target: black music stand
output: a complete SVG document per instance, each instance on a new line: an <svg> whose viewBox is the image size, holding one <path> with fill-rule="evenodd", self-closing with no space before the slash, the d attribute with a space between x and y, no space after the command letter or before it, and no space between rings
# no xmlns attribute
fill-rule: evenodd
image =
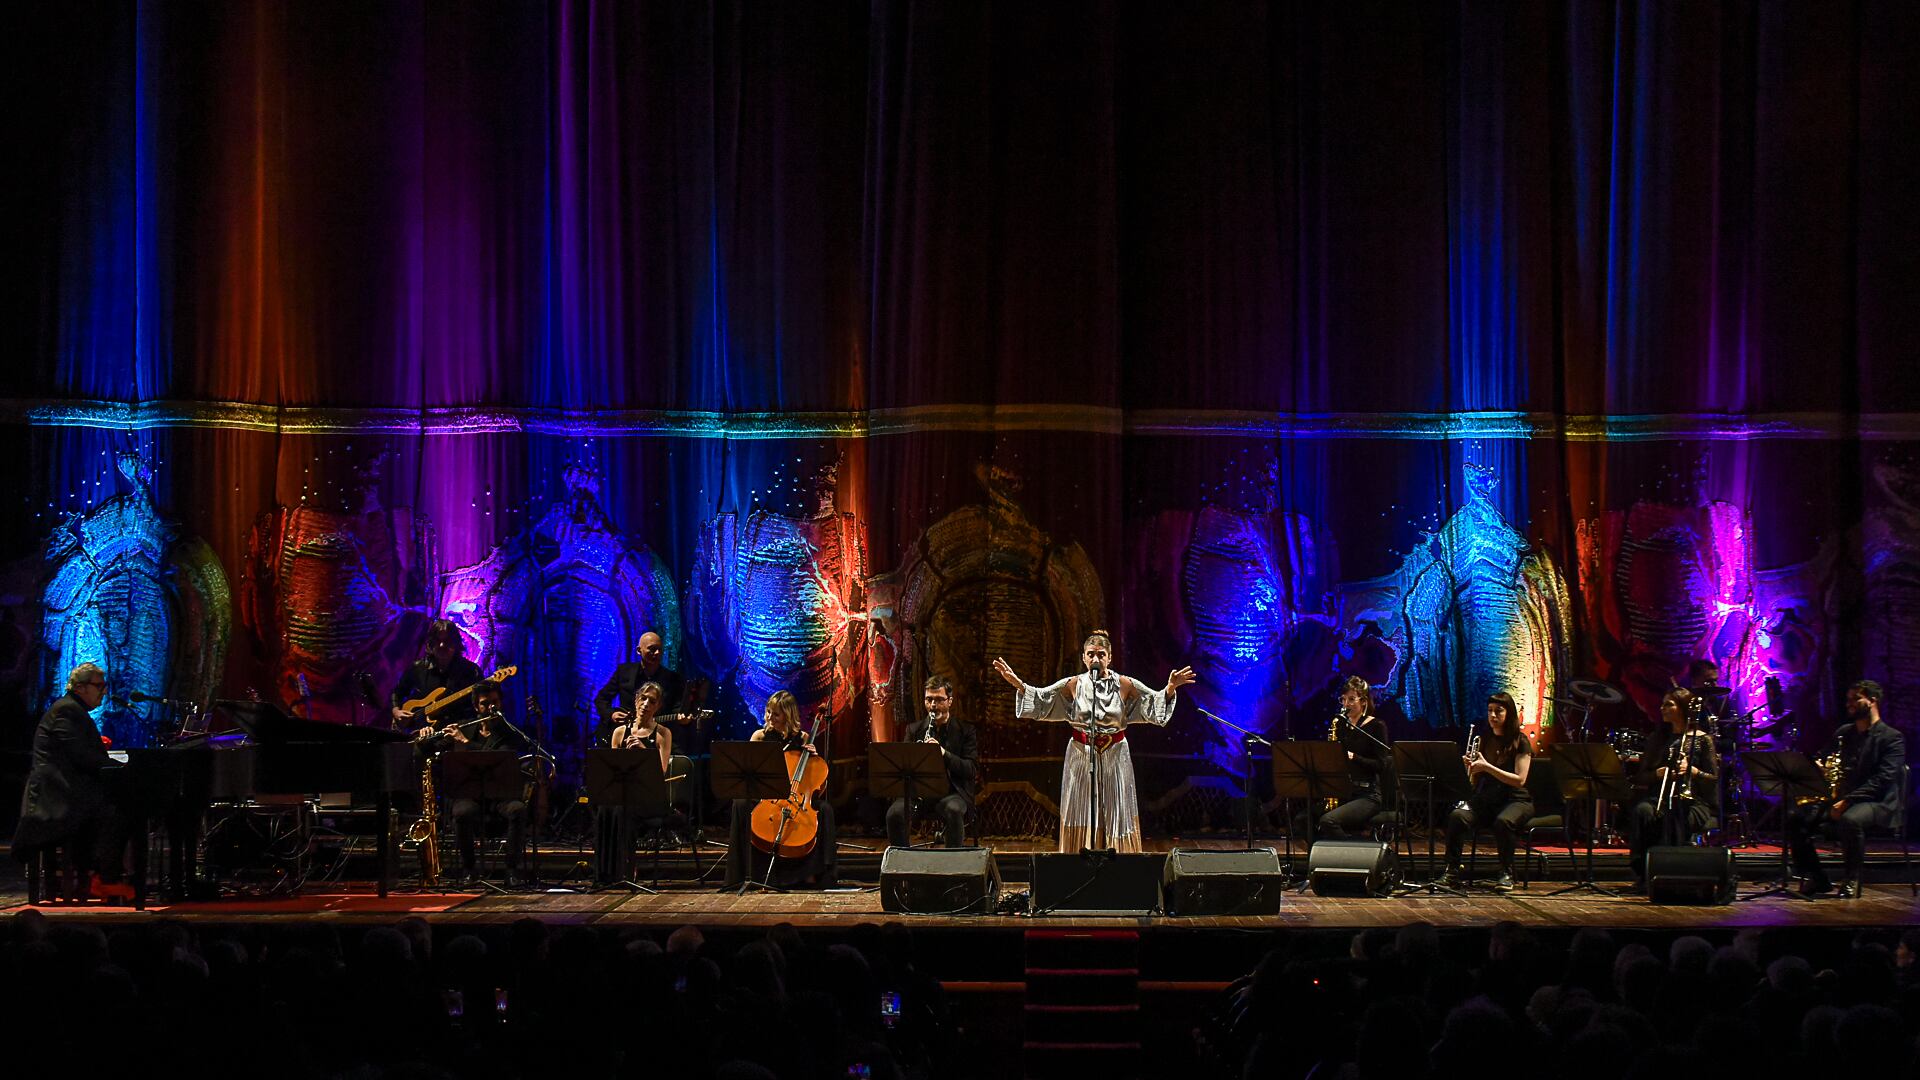
<svg viewBox="0 0 1920 1080"><path fill-rule="evenodd" d="M1316 804L1327 798L1344 799L1352 796L1353 789L1346 752L1340 744L1332 741L1286 741L1274 743L1272 749L1272 766L1276 797L1283 801L1288 826L1285 844L1286 875L1290 883L1294 881L1291 862L1292 808L1296 800L1306 800L1308 827L1307 847L1309 859L1318 821L1312 811ZM1297 879L1302 890L1308 885L1308 874Z"/></svg>
<svg viewBox="0 0 1920 1080"><path fill-rule="evenodd" d="M920 792L945 792L951 788L941 747L938 743L921 742L870 743L868 768L870 794L881 799L906 799L909 841L916 802ZM930 798L944 797L930 794Z"/></svg>
<svg viewBox="0 0 1920 1080"><path fill-rule="evenodd" d="M461 798L482 804L518 800L524 793L524 779L519 767L518 756L510 751L448 751L437 756L436 761L441 774L436 790L449 804ZM488 888L497 891L505 891L489 882L483 882Z"/></svg>
<svg viewBox="0 0 1920 1080"><path fill-rule="evenodd" d="M657 749L590 749L587 754L584 782L589 800L596 810L603 807L617 810L624 820L663 818L672 813ZM621 852L622 863L628 871L628 876L607 886L625 886L632 892L657 894L658 890L640 884L632 878L634 856L631 833L623 828L613 830L627 850Z"/></svg>
<svg viewBox="0 0 1920 1080"><path fill-rule="evenodd" d="M793 782L787 772L784 748L776 742L721 742L712 744L712 790L716 798L723 800L745 800L752 802L790 797ZM765 881L756 881L751 878L752 855L750 850L742 853L742 861L747 872L743 874L740 892L743 896L751 889L779 892L787 891L771 885L771 876L778 859L777 851L769 853L769 863Z"/></svg>
<svg viewBox="0 0 1920 1080"><path fill-rule="evenodd" d="M1556 770L1564 800L1569 803L1585 799L1591 808L1600 800L1621 801L1631 797L1632 791L1617 753L1609 743L1567 743L1555 745L1551 760ZM1586 839L1586 857L1585 874L1580 880L1545 895L1552 897L1574 892L1585 891L1618 897L1618 892L1598 884L1593 872L1594 830L1589 830Z"/></svg>
<svg viewBox="0 0 1920 1080"><path fill-rule="evenodd" d="M1461 896L1468 894L1442 884L1437 873L1436 837L1441 828L1437 818L1440 796L1444 794L1449 808L1471 794L1472 786L1463 761L1462 747L1452 741L1400 741L1393 744L1396 772L1400 789L1403 820L1406 806L1413 802L1420 802L1425 808L1424 822L1427 834L1426 881L1408 891Z"/></svg>
<svg viewBox="0 0 1920 1080"><path fill-rule="evenodd" d="M1780 876L1758 892L1738 897L1741 902L1779 896L1795 900L1810 900L1814 898L1794 891L1790 849L1790 817L1797 799L1824 799L1832 794L1827 780L1818 767L1806 754L1792 751L1752 751L1739 754L1756 789L1766 796L1778 798L1781 811Z"/></svg>

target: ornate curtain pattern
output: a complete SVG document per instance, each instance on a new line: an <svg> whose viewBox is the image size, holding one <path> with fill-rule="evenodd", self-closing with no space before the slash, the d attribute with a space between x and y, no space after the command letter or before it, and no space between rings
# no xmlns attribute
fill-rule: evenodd
<svg viewBox="0 0 1920 1080"><path fill-rule="evenodd" d="M6 212L24 286L1 297L0 437L22 465L7 493L8 580L34 574L49 535L115 493L115 457L132 451L151 473L152 500L167 521L246 579L250 530L263 521L362 513L367 463L379 459L376 504L434 537L429 583L533 535L567 497L569 469L598 476L608 533L652 554L682 598L712 576L715 531L816 520L815 476L838 463L831 513L862 537L863 574L921 576L917 588L980 600L941 608L939 626L887 625L838 553L831 588L703 598L721 635L760 625L737 605L804 601L833 626L808 692L858 712L880 640L899 653L894 704L908 718L937 643L1039 633L1011 585L938 588L929 537L981 500L976 471L1020 477L1021 526L1080 553L1126 670L1153 679L1201 654L1220 677L1207 706L1308 734L1325 687L1348 670L1403 686L1394 628L1360 615L1351 586L1383 582L1467 513L1531 568L1535 679L1646 664L1617 636L1643 611L1735 604L1721 582L1655 573L1649 515L1709 522L1672 551L1738 551L1742 629L1721 651L1746 690L1773 675L1803 709L1834 716L1840 686L1862 675L1896 688L1890 715L1919 726L1911 517L1920 438L1920 16L1911 5L671 3L36 5L14 15L7 66L24 150L20 200ZM1186 709L1142 748L1145 794L1225 744ZM718 664L746 642L687 638L680 661L730 681L735 725L781 667ZM274 692L278 645L239 626L217 682ZM1447 728L1463 721L1489 671L1461 672L1405 722ZM1519 666L1508 641L1477 641L1470 611L1450 662ZM797 571L820 557L811 526L789 530ZM1589 567L1585 536L1636 568ZM13 590L9 618L39 626L26 590Z"/></svg>

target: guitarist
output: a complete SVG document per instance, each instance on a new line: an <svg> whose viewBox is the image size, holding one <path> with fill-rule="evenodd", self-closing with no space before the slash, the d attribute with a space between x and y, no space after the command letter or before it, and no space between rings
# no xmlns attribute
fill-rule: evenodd
<svg viewBox="0 0 1920 1080"><path fill-rule="evenodd" d="M621 664L595 697L595 710L599 720L594 742L595 746L610 746L614 727L625 724L631 715L630 706L641 686L648 683L657 684L661 693L659 712L662 716L676 713L680 710L684 682L681 674L664 666L664 639L658 632L648 631L639 638L636 649L638 660Z"/></svg>
<svg viewBox="0 0 1920 1080"><path fill-rule="evenodd" d="M474 662L464 657L464 643L456 626L448 619L435 619L428 625L424 656L408 668L391 693L390 704L394 725L401 730L410 730L424 721L402 708L403 703L425 697L438 688L450 694L467 689L481 680L481 672ZM437 726L469 720L476 716L473 696L469 696L436 712L430 722Z"/></svg>

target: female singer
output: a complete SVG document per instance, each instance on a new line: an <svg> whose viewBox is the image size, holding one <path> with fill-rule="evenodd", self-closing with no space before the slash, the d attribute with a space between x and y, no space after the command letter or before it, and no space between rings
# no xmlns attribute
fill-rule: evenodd
<svg viewBox="0 0 1920 1080"><path fill-rule="evenodd" d="M827 888L834 884L837 870L835 825L832 807L823 792L813 803L819 819L814 849L780 877L788 884ZM785 752L813 747L813 735L802 728L797 700L791 692L782 690L769 697L763 713L763 725L752 733L749 741L777 743ZM750 838L752 814L756 801L735 799L732 804L726 880L723 889L739 888L747 878L751 867L749 853L756 851Z"/></svg>
<svg viewBox="0 0 1920 1080"><path fill-rule="evenodd" d="M1532 746L1521 727L1518 709L1510 694L1502 692L1490 695L1487 708L1487 735L1481 739L1476 753L1462 756L1475 790L1469 800L1456 807L1447 821L1445 885L1456 885L1465 880L1460 861L1462 842L1471 838L1476 826L1491 825L1499 850L1499 874L1494 887L1502 892L1512 890L1512 860L1519 830L1533 815L1532 797L1525 786L1531 765Z"/></svg>
<svg viewBox="0 0 1920 1080"><path fill-rule="evenodd" d="M1644 889L1647 849L1655 843L1684 844L1689 836L1714 829L1716 822L1718 756L1712 736L1700 731L1686 741L1685 761L1681 760L1679 743L1689 730L1693 693L1676 687L1662 698L1660 711L1663 727L1655 732L1643 755L1635 783L1646 788L1645 795L1631 806L1625 826L1637 891ZM1676 793L1670 807L1659 807L1659 793L1671 770Z"/></svg>
<svg viewBox="0 0 1920 1080"><path fill-rule="evenodd" d="M1094 630L1083 642L1082 662L1087 674L1067 677L1042 689L1026 684L1001 657L994 660L993 669L1016 690L1015 713L1021 719L1068 722L1073 725L1063 764L1060 811L1060 851L1073 852L1104 846L1119 852L1141 852L1135 777L1126 740L1126 727L1137 722L1165 726L1172 717L1178 689L1197 680L1190 666L1171 672L1163 689L1155 690L1133 678L1112 673L1113 646L1105 630ZM1092 762L1098 761L1098 806L1093 808L1095 776ZM1095 809L1093 835L1089 835L1089 808Z"/></svg>

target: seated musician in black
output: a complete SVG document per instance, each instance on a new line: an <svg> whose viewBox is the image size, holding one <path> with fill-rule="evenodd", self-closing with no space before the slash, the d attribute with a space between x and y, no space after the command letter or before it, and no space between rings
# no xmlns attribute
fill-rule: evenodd
<svg viewBox="0 0 1920 1080"><path fill-rule="evenodd" d="M679 709L684 689L684 681L680 673L664 666L664 639L658 632L648 631L639 638L636 649L639 660L620 664L608 681L595 696L595 712L598 719L594 742L595 746L610 746L613 729L630 718L630 707L640 686L650 682L657 685L661 694L660 713L669 715Z"/></svg>
<svg viewBox="0 0 1920 1080"><path fill-rule="evenodd" d="M509 888L520 883L520 868L525 858L528 807L524 797L501 800L478 800L461 796L448 785L449 816L453 819L460 862L460 878L466 883L478 882L477 842L480 831L489 820L504 820L507 827L505 862ZM450 755L473 751L508 751L523 753L529 748L501 722L501 694L498 684L482 681L471 696L478 716L472 721L440 726L440 739ZM442 770L443 786L451 783L445 778L451 770Z"/></svg>
<svg viewBox="0 0 1920 1080"><path fill-rule="evenodd" d="M1904 739L1899 731L1880 717L1883 688L1873 680L1862 680L1849 687L1846 704L1848 718L1818 755L1840 754L1840 772L1833 799L1802 804L1789 815L1788 832L1795 873L1804 878L1801 892L1813 896L1833 891L1833 884L1820 864L1813 842L1819 833L1833 835L1840 841L1843 853L1843 876L1839 893L1844 899L1861 896L1866 828L1890 826L1898 804L1905 760Z"/></svg>
<svg viewBox="0 0 1920 1080"><path fill-rule="evenodd" d="M1512 890L1512 865L1518 831L1534 815L1531 797L1525 786L1531 765L1532 746L1522 728L1517 706L1509 694L1502 692L1490 695L1487 711L1487 734L1481 737L1477 752L1462 757L1475 788L1469 800L1457 805L1447 821L1445 885L1456 885L1465 880L1460 858L1463 845L1477 826L1491 825L1499 851L1499 873L1494 887L1502 892Z"/></svg>
<svg viewBox="0 0 1920 1080"><path fill-rule="evenodd" d="M904 742L927 742L940 746L949 788L946 793L928 792L916 798L916 810L932 809L942 822L944 843L948 847L963 847L966 816L972 808L977 758L977 737L972 725L951 716L954 699L953 686L946 677L936 675L927 680L923 693L926 718L908 727ZM911 816L904 797L893 799L886 813L886 827L891 846L910 847Z"/></svg>
<svg viewBox="0 0 1920 1080"><path fill-rule="evenodd" d="M1334 722L1333 735L1345 751L1353 794L1328 811L1313 806L1295 815L1295 836L1332 840L1366 837L1372 818L1386 808L1393 787L1391 737L1384 721L1373 715L1372 689L1362 676L1350 676L1343 681L1339 701L1341 710ZM1320 814L1309 830L1308 814Z"/></svg>
<svg viewBox="0 0 1920 1080"><path fill-rule="evenodd" d="M402 707L405 702L424 698L435 689L443 689L449 694L466 689L481 680L481 672L475 663L464 657L464 642L458 628L448 619L435 619L428 626L424 655L407 669L391 694L390 703L396 728L410 731L427 720L424 716L418 716ZM473 700L469 697L435 712L430 720L437 725L462 722L476 716Z"/></svg>
<svg viewBox="0 0 1920 1080"><path fill-rule="evenodd" d="M778 875L785 884L829 888L835 883L837 869L835 824L833 809L824 792L813 801L818 823L815 844L809 853ZM812 735L803 730L797 700L791 692L782 690L772 695L765 706L762 726L753 732L749 741L777 743L789 752L812 746ZM749 856L756 851L751 836L751 815L756 805L753 801L735 799L732 804L726 878L723 888L738 888L748 877L757 859Z"/></svg>
<svg viewBox="0 0 1920 1080"><path fill-rule="evenodd" d="M107 684L103 669L93 663L81 663L70 672L65 694L47 709L34 732L32 762L22 797L20 818L11 849L22 862L51 847L62 846L84 889L96 869L105 883L116 883L120 880L126 838L102 773L112 760L90 713L104 701Z"/></svg>
<svg viewBox="0 0 1920 1080"><path fill-rule="evenodd" d="M1645 793L1630 807L1625 827L1637 889L1644 889L1648 848L1655 844L1684 844L1692 836L1716 827L1716 788L1719 763L1713 737L1694 724L1694 695L1687 689L1670 690L1661 701L1661 727L1655 731L1642 757L1635 782ZM1661 791L1670 790L1666 805L1661 804Z"/></svg>
<svg viewBox="0 0 1920 1080"><path fill-rule="evenodd" d="M596 871L598 881L604 886L624 879L641 830L655 829L690 837L692 828L686 816L669 807L667 814L651 817L641 816L631 808L616 806L601 807L596 813ZM647 750L658 753L661 776L669 780L668 789L671 802L676 774L672 731L658 722L665 693L659 683L643 682L631 699L631 708L620 713L624 720L611 733L611 750Z"/></svg>

